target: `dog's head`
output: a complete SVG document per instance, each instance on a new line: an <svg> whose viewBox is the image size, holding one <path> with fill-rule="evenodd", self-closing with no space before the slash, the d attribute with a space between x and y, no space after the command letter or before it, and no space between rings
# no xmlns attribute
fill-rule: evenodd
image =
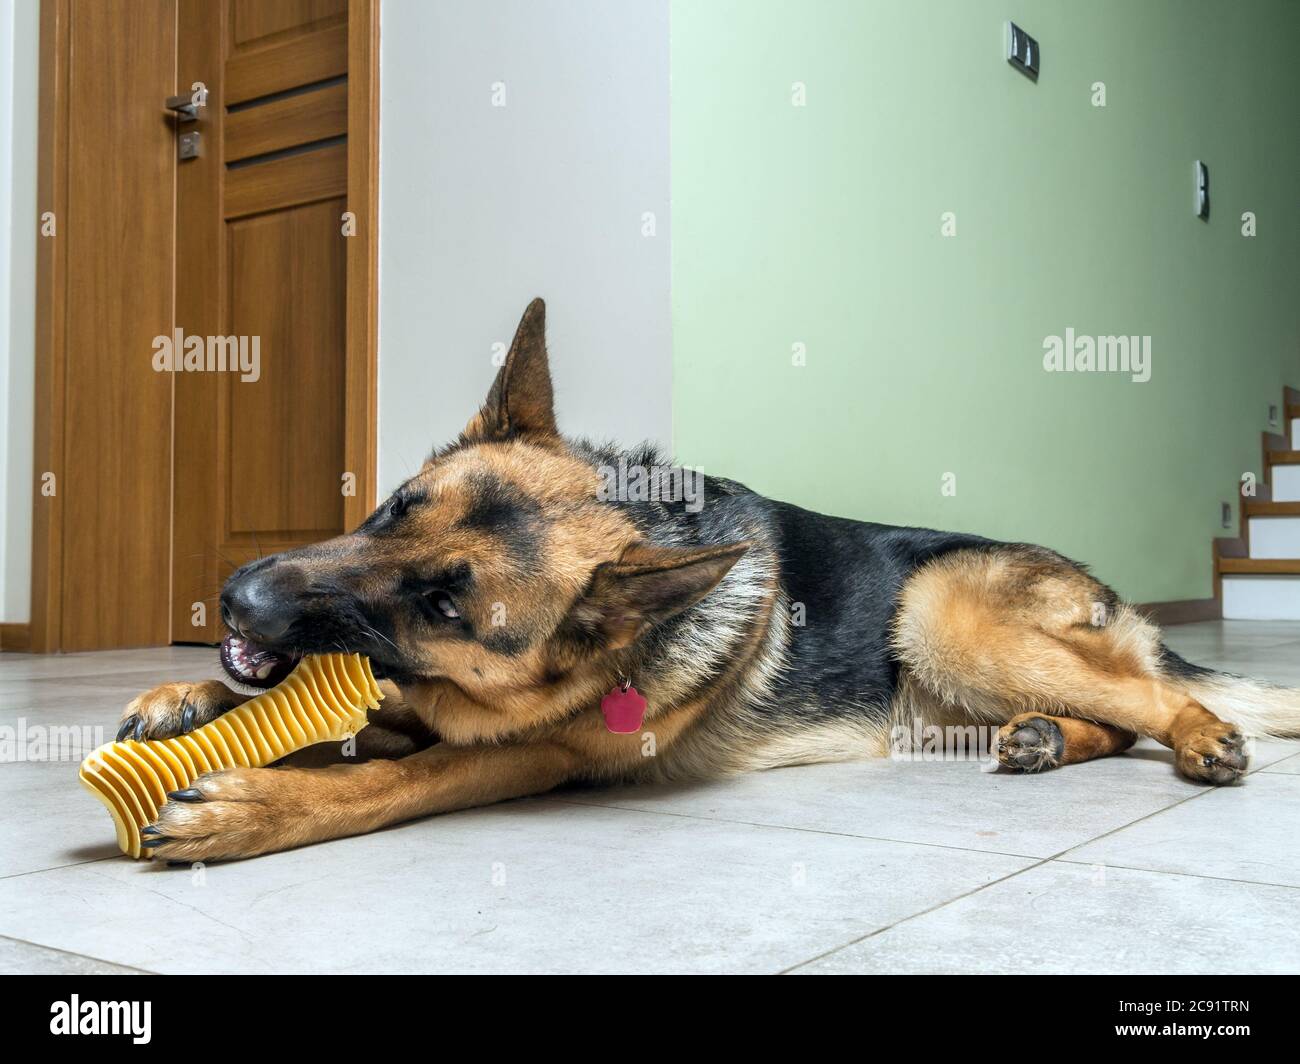
<svg viewBox="0 0 1300 1064"><path fill-rule="evenodd" d="M367 654L379 673L402 683L438 679L452 682L477 701L490 702L496 693L555 684L574 669L617 668L619 658L658 625L693 605L714 587L746 549L745 543L697 548L660 547L645 540L625 505L601 498L599 471L558 433L544 335L544 304L537 299L528 307L484 405L455 442L437 452L354 532L325 542L261 559L234 572L221 595L222 618L231 631L222 648L222 663L236 680L259 687L278 683L302 654L346 650Z"/></svg>

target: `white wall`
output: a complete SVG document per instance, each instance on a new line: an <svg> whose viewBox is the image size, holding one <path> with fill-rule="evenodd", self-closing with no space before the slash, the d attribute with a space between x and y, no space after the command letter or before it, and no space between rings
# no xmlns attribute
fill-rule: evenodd
<svg viewBox="0 0 1300 1064"><path fill-rule="evenodd" d="M668 0L384 0L382 15L380 206L379 488L381 495L417 469L433 444L454 438L485 396L494 374L491 345L508 341L527 301L538 294L547 299L549 343L561 431L632 441L649 438L671 443ZM643 212L654 212L657 236L642 236ZM505 84L505 107L492 106L493 84Z"/></svg>
<svg viewBox="0 0 1300 1064"><path fill-rule="evenodd" d="M35 0L0 0L0 424L0 622L26 622L29 618L30 594L34 357L35 243L37 230L36 179L39 7Z"/></svg>
<svg viewBox="0 0 1300 1064"><path fill-rule="evenodd" d="M434 443L452 439L483 399L493 377L492 344L509 342L519 314L534 294L547 299L550 345L561 427L569 433L671 444L668 0L385 0L382 8L379 469L381 494L415 470ZM0 621L28 621L30 588L39 6L34 0L0 0L0 550ZM492 107L492 85L505 82L506 107ZM656 236L642 236L643 213L655 214Z"/></svg>

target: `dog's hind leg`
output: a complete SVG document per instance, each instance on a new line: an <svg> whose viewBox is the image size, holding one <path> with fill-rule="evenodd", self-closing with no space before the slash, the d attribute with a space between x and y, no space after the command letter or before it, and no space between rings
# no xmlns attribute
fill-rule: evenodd
<svg viewBox="0 0 1300 1064"><path fill-rule="evenodd" d="M1123 752L1135 742L1137 734L1117 727L1079 718L1053 716L1032 712L1018 714L999 730L995 744L995 754L1000 764L1015 771L1031 772L1078 763Z"/></svg>
<svg viewBox="0 0 1300 1064"><path fill-rule="evenodd" d="M1207 710L1176 678L1165 675L1158 631L1079 567L1046 549L1015 545L950 553L920 568L903 589L894 630L894 651L913 679L948 707L960 707L976 719L1005 723L1022 714L1076 718L1108 726L1120 733L1106 740L1094 730L1080 730L1079 759L1090 750L1114 753L1123 733L1147 735L1174 749L1177 769L1190 779L1223 784L1239 778L1246 766L1242 733Z"/></svg>

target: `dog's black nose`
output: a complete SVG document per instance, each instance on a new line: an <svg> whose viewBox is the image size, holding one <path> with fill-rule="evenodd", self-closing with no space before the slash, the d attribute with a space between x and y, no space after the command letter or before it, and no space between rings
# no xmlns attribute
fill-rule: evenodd
<svg viewBox="0 0 1300 1064"><path fill-rule="evenodd" d="M298 616L304 580L296 565L275 563L274 557L250 564L235 572L227 581L221 596L221 615L228 627L249 640L263 644L275 644L286 636Z"/></svg>

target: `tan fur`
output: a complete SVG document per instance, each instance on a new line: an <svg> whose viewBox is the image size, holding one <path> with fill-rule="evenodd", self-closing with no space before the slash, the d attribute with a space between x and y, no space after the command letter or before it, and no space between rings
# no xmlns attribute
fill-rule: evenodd
<svg viewBox="0 0 1300 1064"><path fill-rule="evenodd" d="M205 860L246 857L373 830L419 816L462 809L546 791L571 777L579 764L574 754L557 745L541 743L524 746L454 748L444 743L396 760L380 760L321 768L235 769L200 777L193 786L204 796L201 802L168 802L158 820L169 841L154 853L170 860Z"/></svg>
<svg viewBox="0 0 1300 1064"><path fill-rule="evenodd" d="M543 791L568 780L661 779L707 776L791 764L880 756L890 748L890 728L917 719L936 724L1004 723L999 742L1008 744L1026 718L1049 714L1065 741L1053 764L1069 764L1122 751L1140 733L1173 747L1180 771L1192 778L1221 783L1239 774L1235 730L1157 673L1158 632L1128 607L1112 608L1099 626L1091 622L1105 589L1084 574L1047 565L1036 553L960 551L923 567L904 588L893 637L902 672L892 713L787 730L761 740L746 707L768 688L788 637L787 608L772 582L762 620L732 652L730 665L700 697L663 700L636 735L615 735L606 730L596 705L611 681L608 664L599 660L575 666L553 684L539 682L546 665L544 647L502 666L480 647L460 647L460 661L445 665L458 676L405 687L387 710L440 736L440 744L407 756L317 770L243 770L206 777L198 784L206 802L168 804L158 822L169 838L158 854L180 860L244 856L358 832L406 819ZM388 750L400 750L404 738L387 734ZM592 707L574 716L564 708L577 702ZM454 474L440 484L454 491Z"/></svg>
<svg viewBox="0 0 1300 1064"><path fill-rule="evenodd" d="M1034 551L957 551L922 568L903 590L894 631L894 649L902 664L898 693L889 714L865 713L856 721L817 723L762 738L748 707L769 688L788 637L787 607L771 576L762 618L730 652L728 668L701 694L689 698L690 682L683 676L680 700L667 693L637 735L610 734L596 706L613 678L603 658L577 664L549 683L546 644L504 663L474 644L457 646L446 678L405 687L384 709L405 727L382 731L370 757L401 753L413 721L443 741L407 756L317 770L243 770L206 777L198 785L206 801L167 804L158 823L169 839L158 855L182 859L237 857L364 831L401 820L539 792L570 780L665 779L719 775L758 768L880 755L889 751L890 728L917 719L936 724L1005 723L998 740L1009 747L1026 718L1048 715L1063 736L1064 746L1035 767L1068 764L1121 751L1140 733L1173 747L1180 771L1191 778L1224 783L1243 768L1234 728L1217 719L1184 690L1158 675L1158 632L1128 607L1111 608L1094 624L1105 589L1080 571L1050 565ZM429 468L437 491L455 492L458 471ZM549 469L553 491L568 472L560 463ZM150 705L178 697L174 690L154 695ZM508 466L493 459L496 474L509 475ZM566 708L576 703L591 707L575 715ZM455 549L473 550L467 539Z"/></svg>
<svg viewBox="0 0 1300 1064"><path fill-rule="evenodd" d="M141 740L169 737L180 733L185 706L194 706L193 728L200 726L248 700L249 696L238 693L222 682L212 681L167 683L142 694L131 701L122 713L119 726L124 729L130 721L131 729L120 733L120 737Z"/></svg>
<svg viewBox="0 0 1300 1064"><path fill-rule="evenodd" d="M393 647L423 680L385 688L387 699L358 738L359 755L327 768L244 769L204 776L194 785L202 801L169 801L160 812L158 857L187 860L243 857L370 830L416 817L544 792L565 782L702 778L774 766L884 755L897 732L918 723L959 728L999 724L998 757L1009 767L1031 771L1121 752L1141 733L1173 747L1178 770L1191 779L1231 783L1245 768L1241 734L1201 703L1230 705L1240 722L1300 721L1297 708L1278 694L1251 717L1241 695L1258 691L1220 678L1180 679L1163 674L1159 631L1084 571L1041 547L1009 545L955 550L920 567L902 588L890 638L899 676L891 705L821 707L814 691L798 695L809 703L770 709L791 643L791 620L774 548L760 527L753 541L715 545L646 543L624 509L598 501L597 474L555 432L541 301L530 304L492 391L456 446L430 459L408 486L419 500L379 534L345 536L293 554L304 588L358 570L366 584L357 594L383 600L409 566L436 576L463 563L474 575L461 615L474 638L425 623L415 610L393 619ZM679 618L654 679L654 704L636 734L611 734L598 707L602 697L636 661L644 635L667 618ZM166 685L131 704L150 735L176 733L185 701L198 698L212 716L244 698L219 685ZM484 482L500 485L544 519L514 552L472 515ZM494 612L509 605L504 634L521 633L515 643L492 639ZM315 760L345 757L343 749L313 751Z"/></svg>
<svg viewBox="0 0 1300 1064"><path fill-rule="evenodd" d="M1083 762L1120 753L1132 746L1138 736L1117 727L1079 718L1052 717L1034 713L1022 713L1014 717L999 730L995 748L996 757L1003 766L1023 771L1035 771Z"/></svg>
<svg viewBox="0 0 1300 1064"><path fill-rule="evenodd" d="M1174 749L1179 770L1189 777L1216 783L1238 776L1245 764L1236 727L1213 716L1178 683L1163 677L1158 666L1159 632L1127 606L1095 609L1107 599L1104 587L1082 572L1046 565L1037 549L1023 548L993 552L965 550L949 554L921 569L905 587L895 628L894 647L910 676L945 708L959 709L986 721L1005 721L1014 714L1034 711L1065 717L1083 717L1125 732L1149 736Z"/></svg>
<svg viewBox="0 0 1300 1064"><path fill-rule="evenodd" d="M1213 674L1185 680L1182 685L1192 697L1203 704L1217 716L1236 725L1248 734L1284 738L1300 738L1300 695L1296 690L1238 676L1223 674Z"/></svg>

